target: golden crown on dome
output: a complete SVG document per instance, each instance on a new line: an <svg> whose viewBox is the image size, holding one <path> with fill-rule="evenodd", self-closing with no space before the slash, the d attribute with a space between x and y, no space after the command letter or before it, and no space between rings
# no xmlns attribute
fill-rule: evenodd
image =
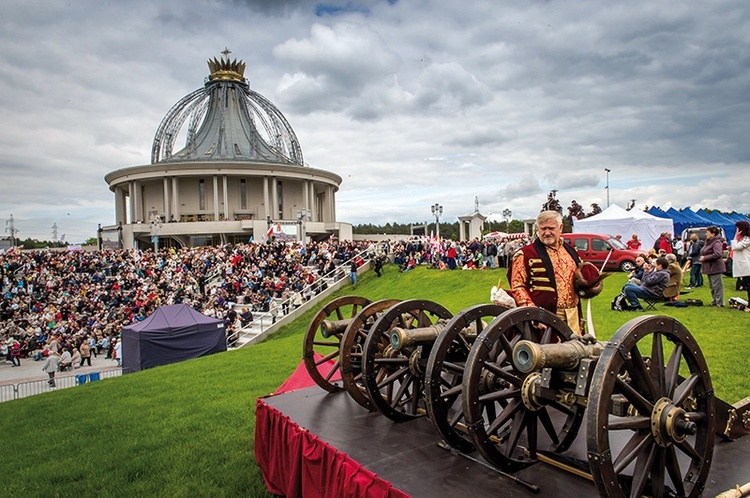
<svg viewBox="0 0 750 498"><path fill-rule="evenodd" d="M216 58L210 59L207 62L210 72L209 80L231 80L244 81L244 73L247 65L241 60L234 59L230 61L228 56L232 52L226 48L221 53L224 55L220 61Z"/></svg>

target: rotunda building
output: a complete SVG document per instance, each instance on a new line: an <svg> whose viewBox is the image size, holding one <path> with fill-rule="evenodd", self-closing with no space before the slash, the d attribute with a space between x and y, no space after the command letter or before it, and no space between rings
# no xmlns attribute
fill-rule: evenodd
<svg viewBox="0 0 750 498"><path fill-rule="evenodd" d="M104 178L115 196L115 224L100 228L100 242L103 247L139 248L172 246L178 247L261 241L270 236L287 239L323 239L334 235L340 239L352 240L351 224L337 222L335 197L342 180L337 174L305 165L298 139L286 118L269 100L251 89L244 75L246 64L240 60L228 58L229 51L225 49L223 58L208 60L209 74L203 87L185 96L172 107L159 125L154 138L149 165L127 167L110 172ZM174 150L180 142L185 146Z"/></svg>

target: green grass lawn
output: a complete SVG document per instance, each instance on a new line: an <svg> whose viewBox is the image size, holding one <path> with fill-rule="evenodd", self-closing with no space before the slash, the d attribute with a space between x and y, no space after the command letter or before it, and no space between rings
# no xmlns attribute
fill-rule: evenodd
<svg viewBox="0 0 750 498"><path fill-rule="evenodd" d="M272 392L296 367L301 358L303 333L317 308L281 330L275 337L259 345L1 404L0 421L4 437L4 451L0 452L0 496L268 496L254 457L255 400ZM692 332L706 356L717 395L730 404L750 394L750 314L708 307L670 308L658 304L658 313L677 317ZM505 274L504 270L443 272L420 268L402 275L390 264L379 279L371 271L361 276L357 289L346 287L330 298L354 293L373 300L422 298L436 301L455 313L472 305L488 301L490 288ZM616 274L607 280L603 294L591 302L598 339L607 339L636 312L611 312L610 303L625 281L625 274ZM710 301L708 288L701 288L686 296ZM734 290L734 280L726 279L727 298L742 295Z"/></svg>

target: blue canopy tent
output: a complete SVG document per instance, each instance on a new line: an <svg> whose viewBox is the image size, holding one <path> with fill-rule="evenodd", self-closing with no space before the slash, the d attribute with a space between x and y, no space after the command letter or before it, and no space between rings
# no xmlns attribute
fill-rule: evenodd
<svg viewBox="0 0 750 498"><path fill-rule="evenodd" d="M712 224L723 228L728 241L734 238L736 231L735 222L718 211L714 211L709 213L702 209L700 209L697 213L702 216L708 218L712 223Z"/></svg>
<svg viewBox="0 0 750 498"><path fill-rule="evenodd" d="M697 224L691 226L699 227L703 227L708 226L713 223L708 219L693 211L690 207L687 207L681 210L682 214Z"/></svg>
<svg viewBox="0 0 750 498"><path fill-rule="evenodd" d="M186 304L159 307L143 321L122 328L122 363L124 368L131 372L199 357L226 350L226 341L224 321L203 315Z"/></svg>

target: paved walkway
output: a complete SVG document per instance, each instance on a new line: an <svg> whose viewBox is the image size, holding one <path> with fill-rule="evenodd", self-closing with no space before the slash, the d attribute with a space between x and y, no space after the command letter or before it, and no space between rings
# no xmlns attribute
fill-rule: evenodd
<svg viewBox="0 0 750 498"><path fill-rule="evenodd" d="M35 361L32 359L29 358L25 359L21 359L21 367L12 367L11 363L4 360L0 360L0 385L17 384L23 382L37 380L45 380L49 378L47 374L41 370L45 361ZM82 373L99 372L117 369L117 364L115 360L105 358L103 354L96 357L92 356L91 361L92 365L90 368L87 364L83 367L63 372L58 372L55 376L64 376Z"/></svg>

